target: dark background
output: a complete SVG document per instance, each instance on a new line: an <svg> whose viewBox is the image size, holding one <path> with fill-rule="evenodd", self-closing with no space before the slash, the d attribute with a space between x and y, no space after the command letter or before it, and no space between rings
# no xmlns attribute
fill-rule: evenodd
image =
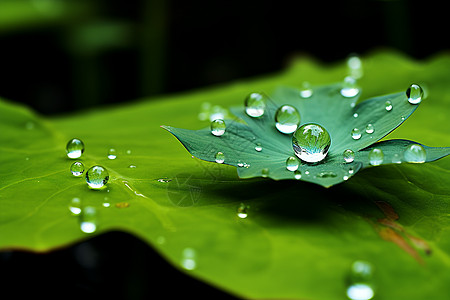
<svg viewBox="0 0 450 300"><path fill-rule="evenodd" d="M342 60L352 53L363 55L369 51L382 47L392 48L419 60L449 48L447 7L445 2L440 1L441 8L430 1L220 1L108 0L0 0L0 96L29 106L45 115L56 115L113 103L122 103L140 98L181 91L283 70L295 55L307 54L325 63L330 63ZM1 288L4 295L31 292L36 296L59 296L65 299L72 297L125 299L143 299L158 295L162 298L174 298L177 292L184 297L207 298L226 296L222 292L177 271L144 243L125 233L113 232L67 248L54 251L48 254L38 254L16 251L0 251ZM57 294L55 287L64 289L63 294Z"/></svg>

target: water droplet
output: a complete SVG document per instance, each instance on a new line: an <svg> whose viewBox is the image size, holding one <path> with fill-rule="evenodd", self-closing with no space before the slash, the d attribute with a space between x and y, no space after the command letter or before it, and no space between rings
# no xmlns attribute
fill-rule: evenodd
<svg viewBox="0 0 450 300"><path fill-rule="evenodd" d="M316 178L332 178L337 177L337 174L331 171L323 171L325 172L321 172L315 175Z"/></svg>
<svg viewBox="0 0 450 300"><path fill-rule="evenodd" d="M311 174L310 173L309 170L305 170L304 174L307 175Z"/></svg>
<svg viewBox="0 0 450 300"><path fill-rule="evenodd" d="M110 207L111 204L110 203L108 200L109 200L108 197L105 197L103 202L102 205L102 206L106 208Z"/></svg>
<svg viewBox="0 0 450 300"><path fill-rule="evenodd" d="M248 212L249 206L248 206L243 203L242 203L238 206L237 211L237 216L242 219L243 219L247 218L248 214Z"/></svg>
<svg viewBox="0 0 450 300"><path fill-rule="evenodd" d="M128 168L133 169L137 168L137 166L132 164L128 166Z"/></svg>
<svg viewBox="0 0 450 300"><path fill-rule="evenodd" d="M265 113L266 103L266 97L259 93L252 93L247 96L244 103L246 113L251 117L260 117Z"/></svg>
<svg viewBox="0 0 450 300"><path fill-rule="evenodd" d="M382 150L377 148L375 148L371 150L368 155L369 161L369 163L373 166L377 166L382 164L384 159L384 154Z"/></svg>
<svg viewBox="0 0 450 300"><path fill-rule="evenodd" d="M385 102L385 108L387 112L388 110L388 112L392 110L393 108L393 104L392 106L391 100L390 102L389 100Z"/></svg>
<svg viewBox="0 0 450 300"><path fill-rule="evenodd" d="M317 124L312 123L308 123L303 125L296 130L293 135L292 139L292 143L294 151L297 157L306 162L314 163L323 160L326 156L330 147L331 143L331 139L329 134L325 128Z"/></svg>
<svg viewBox="0 0 450 300"><path fill-rule="evenodd" d="M313 94L313 90L312 90L309 82L305 81L306 82L303 82L300 92L300 97L305 98L305 99L310 98Z"/></svg>
<svg viewBox="0 0 450 300"><path fill-rule="evenodd" d="M213 120L210 125L211 133L215 136L221 136L225 133L226 129L226 125L224 120L222 119L215 119L217 120Z"/></svg>
<svg viewBox="0 0 450 300"><path fill-rule="evenodd" d="M363 75L363 71L362 62L360 58L356 55L351 55L347 60L347 64L349 75L354 78L357 79L361 78Z"/></svg>
<svg viewBox="0 0 450 300"><path fill-rule="evenodd" d="M91 206L85 206L81 211L79 217L80 215L80 228L82 232L87 233L92 233L96 231L97 227L97 212L95 208Z"/></svg>
<svg viewBox="0 0 450 300"><path fill-rule="evenodd" d="M110 148L108 152L108 159L114 160L115 158L116 160L117 155L117 151L113 148Z"/></svg>
<svg viewBox="0 0 450 300"><path fill-rule="evenodd" d="M109 179L109 174L107 170L103 167L98 165L91 167L86 173L86 181L89 187L93 189L100 189L104 187L107 183Z"/></svg>
<svg viewBox="0 0 450 300"><path fill-rule="evenodd" d="M356 118L360 115L358 113L354 113L353 116L355 118Z"/></svg>
<svg viewBox="0 0 450 300"><path fill-rule="evenodd" d="M293 172L297 170L299 166L299 162L297 158L292 156L286 160L286 169Z"/></svg>
<svg viewBox="0 0 450 300"><path fill-rule="evenodd" d="M361 137L361 132L358 128L354 128L351 132L351 135L354 140L359 140Z"/></svg>
<svg viewBox="0 0 450 300"><path fill-rule="evenodd" d="M296 170L294 173L294 178L298 180L300 180L302 176L301 172L300 170Z"/></svg>
<svg viewBox="0 0 450 300"><path fill-rule="evenodd" d="M81 211L81 202L80 198L76 197L75 197L73 198L72 198L69 204L69 208L70 212L74 215L79 215Z"/></svg>
<svg viewBox="0 0 450 300"><path fill-rule="evenodd" d="M257 152L261 152L263 149L261 143L258 143L255 145L255 149Z"/></svg>
<svg viewBox="0 0 450 300"><path fill-rule="evenodd" d="M196 268L196 251L192 248L184 248L182 252L181 266L185 269L188 270L192 270Z"/></svg>
<svg viewBox="0 0 450 300"><path fill-rule="evenodd" d="M392 163L400 164L402 161L402 156L400 154L396 153L395 153L392 158Z"/></svg>
<svg viewBox="0 0 450 300"><path fill-rule="evenodd" d="M157 181L163 183L167 183L172 181L173 180L166 177L165 178L161 178L157 179Z"/></svg>
<svg viewBox="0 0 450 300"><path fill-rule="evenodd" d="M371 264L365 261L355 261L352 265L350 270L349 281L349 285L347 289L347 295L349 299L354 300L368 300L373 298L375 293L373 287L372 281L373 273L373 268Z"/></svg>
<svg viewBox="0 0 450 300"><path fill-rule="evenodd" d="M422 99L423 95L423 90L420 86L416 84L412 84L406 91L406 95L409 103L415 105L420 103Z"/></svg>
<svg viewBox="0 0 450 300"><path fill-rule="evenodd" d="M349 167L348 172L350 175L354 173L354 168L353 167Z"/></svg>
<svg viewBox="0 0 450 300"><path fill-rule="evenodd" d="M354 161L355 155L354 151L353 151L350 149L346 149L343 153L343 157L345 162L348 163L350 163Z"/></svg>
<svg viewBox="0 0 450 300"><path fill-rule="evenodd" d="M266 177L265 178L269 176L269 169L267 168L263 168L261 171L261 172L262 177Z"/></svg>
<svg viewBox="0 0 450 300"><path fill-rule="evenodd" d="M76 161L71 165L70 170L73 176L78 177L82 175L85 169L83 163Z"/></svg>
<svg viewBox="0 0 450 300"><path fill-rule="evenodd" d="M375 129L373 124L367 124L366 129L365 128L366 133L371 134L373 133Z"/></svg>
<svg viewBox="0 0 450 300"><path fill-rule="evenodd" d="M72 159L80 158L84 151L84 144L80 139L74 138L67 143L66 148L67 156Z"/></svg>
<svg viewBox="0 0 450 300"><path fill-rule="evenodd" d="M289 134L293 133L297 129L300 122L300 115L296 108L292 106L288 105L283 105L276 110L275 117L275 122L276 127L280 133Z"/></svg>
<svg viewBox="0 0 450 300"><path fill-rule="evenodd" d="M221 152L217 152L215 158L216 163L220 163L220 164L224 163L225 157L225 155Z"/></svg>
<svg viewBox="0 0 450 300"><path fill-rule="evenodd" d="M404 159L406 162L413 163L424 163L426 160L426 151L422 145L418 144L411 144L405 149L404 154Z"/></svg>
<svg viewBox="0 0 450 300"><path fill-rule="evenodd" d="M342 96L348 98L354 97L359 94L359 89L356 83L356 79L350 76L347 76L347 78L346 76L342 85L342 90L341 88L340 92Z"/></svg>

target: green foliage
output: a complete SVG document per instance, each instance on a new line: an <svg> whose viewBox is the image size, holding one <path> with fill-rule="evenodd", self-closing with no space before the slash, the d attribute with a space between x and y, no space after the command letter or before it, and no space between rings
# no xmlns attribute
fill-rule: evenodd
<svg viewBox="0 0 450 300"><path fill-rule="evenodd" d="M0 101L0 248L49 251L110 230L122 230L136 235L154 247L174 265L198 278L243 297L256 298L345 299L351 263L357 260L369 261L374 269L372 278L377 299L441 299L448 295L450 242L448 210L450 198L450 158L424 164L388 165L364 170L350 180L327 189L305 182L289 180L275 181L268 179L238 179L235 167L191 159L189 154L159 126L171 123L174 127L201 128L208 125L193 118L204 101L225 106L239 105L249 91L262 90L271 94L278 85L295 86L305 80L317 85L339 81L346 72L343 64L325 68L309 59L301 59L282 74L164 98L51 119L40 117L19 105ZM450 103L448 77L450 56L441 56L424 63L417 63L395 54L382 52L364 57L365 75L360 82L364 99L403 89L413 81L428 87L429 95L412 117L388 137L419 140L430 146L449 145L448 118ZM83 140L87 149L80 160L87 166L102 165L109 171L110 179L106 189L98 191L89 189L83 178L74 178L68 170L73 161L65 156L65 145L73 136ZM98 228L93 234L81 232L78 217L71 214L67 206L74 197L80 198L82 206L95 207ZM117 149L117 158L113 161L106 158L109 148ZM243 202L248 218L242 219L236 215ZM102 207L105 198L112 206Z"/></svg>

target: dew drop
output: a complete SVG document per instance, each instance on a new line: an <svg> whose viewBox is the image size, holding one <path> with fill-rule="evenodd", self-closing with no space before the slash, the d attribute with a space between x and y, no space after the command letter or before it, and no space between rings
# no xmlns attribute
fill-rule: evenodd
<svg viewBox="0 0 450 300"><path fill-rule="evenodd" d="M72 159L80 158L84 151L84 144L80 139L74 138L67 143L66 148L66 152L68 157Z"/></svg>
<svg viewBox="0 0 450 300"><path fill-rule="evenodd" d="M392 158L392 163L394 163L398 164L402 163L402 156L400 154L396 153L395 153Z"/></svg>
<svg viewBox="0 0 450 300"><path fill-rule="evenodd" d="M349 75L354 78L357 79L361 78L363 75L363 71L362 62L360 58L356 55L351 55L347 60L347 64Z"/></svg>
<svg viewBox="0 0 450 300"><path fill-rule="evenodd" d="M215 119L217 120L213 120L210 125L211 133L215 136L221 136L225 133L226 129L226 125L224 120L222 119Z"/></svg>
<svg viewBox="0 0 450 300"><path fill-rule="evenodd" d="M116 159L117 155L117 153L116 149L112 148L110 148L108 152L108 159L112 160Z"/></svg>
<svg viewBox="0 0 450 300"><path fill-rule="evenodd" d="M340 92L342 96L348 98L354 97L359 94L359 89L356 83L356 79L350 76L347 76L347 78L346 76L342 85L342 90L341 88Z"/></svg>
<svg viewBox="0 0 450 300"><path fill-rule="evenodd" d="M295 107L288 105L283 105L276 110L275 117L275 122L276 128L282 133L289 134L293 133L297 129L300 122L300 115L298 111Z"/></svg>
<svg viewBox="0 0 450 300"><path fill-rule="evenodd" d="M75 197L73 198L72 198L69 204L69 208L70 212L74 215L79 215L81 211L81 202L80 198L76 197Z"/></svg>
<svg viewBox="0 0 450 300"><path fill-rule="evenodd" d="M365 129L366 133L371 134L373 133L375 129L373 124L367 124L367 125Z"/></svg>
<svg viewBox="0 0 450 300"><path fill-rule="evenodd" d="M388 112L392 110L393 108L393 104L392 106L391 100L390 102L389 100L385 102L385 108L387 112L388 110Z"/></svg>
<svg viewBox="0 0 450 300"><path fill-rule="evenodd" d="M352 265L350 270L348 286L347 291L347 295L349 299L354 300L368 300L373 298L375 294L372 282L373 272L373 268L371 264L365 261L355 261Z"/></svg>
<svg viewBox="0 0 450 300"><path fill-rule="evenodd" d="M133 169L137 168L137 166L132 164L128 166L128 168Z"/></svg>
<svg viewBox="0 0 450 300"><path fill-rule="evenodd" d="M412 84L406 91L406 95L409 103L415 105L420 103L423 97L423 90L420 86L416 84Z"/></svg>
<svg viewBox="0 0 450 300"><path fill-rule="evenodd" d="M166 177L165 178L161 178L157 179L157 181L163 183L167 183L172 181L173 180Z"/></svg>
<svg viewBox="0 0 450 300"><path fill-rule="evenodd" d="M224 163L225 157L225 155L221 152L217 152L215 158L216 163L220 163L220 164Z"/></svg>
<svg viewBox="0 0 450 300"><path fill-rule="evenodd" d="M131 155L132 152L129 148L127 151L126 149L126 154L129 155Z"/></svg>
<svg viewBox="0 0 450 300"><path fill-rule="evenodd" d="M242 203L238 206L237 211L237 216L242 219L244 219L248 217L248 212L249 206L248 206L243 203Z"/></svg>
<svg viewBox="0 0 450 300"><path fill-rule="evenodd" d="M343 153L343 158L346 163L350 163L354 161L355 155L354 151L353 151L350 149L346 149Z"/></svg>
<svg viewBox="0 0 450 300"><path fill-rule="evenodd" d="M375 166L381 165L383 162L384 158L384 154L382 150L377 148L375 148L371 150L368 155L370 165Z"/></svg>
<svg viewBox="0 0 450 300"><path fill-rule="evenodd" d="M292 139L292 143L294 151L297 157L306 162L313 163L323 160L326 156L330 147L331 143L331 139L329 134L325 128L317 124L313 123L309 123L303 125L296 130L293 135Z"/></svg>
<svg viewBox="0 0 450 300"><path fill-rule="evenodd" d="M303 82L300 92L300 97L305 98L305 99L310 98L313 94L313 90L312 90L309 82L305 81L306 82Z"/></svg>
<svg viewBox="0 0 450 300"><path fill-rule="evenodd" d="M316 178L332 178L337 177L337 174L331 171L323 171L325 172L321 172L315 175Z"/></svg>
<svg viewBox="0 0 450 300"><path fill-rule="evenodd" d="M422 145L418 144L411 144L405 149L404 154L403 156L405 161L411 163L424 163L426 160L426 151Z"/></svg>
<svg viewBox="0 0 450 300"><path fill-rule="evenodd" d="M297 158L292 156L286 160L286 169L293 172L297 170L299 166L299 162Z"/></svg>
<svg viewBox="0 0 450 300"><path fill-rule="evenodd" d="M82 232L87 233L94 233L97 229L97 212L95 208L91 206L85 206L81 211L79 215L80 217L80 228Z"/></svg>
<svg viewBox="0 0 450 300"><path fill-rule="evenodd" d="M296 170L294 173L294 177L296 180L300 180L302 176L302 174L300 170Z"/></svg>
<svg viewBox="0 0 450 300"><path fill-rule="evenodd" d="M98 165L91 167L86 173L86 181L89 187L93 189L100 189L104 187L107 183L109 179L109 174L107 170L103 167Z"/></svg>
<svg viewBox="0 0 450 300"><path fill-rule="evenodd" d="M359 140L361 137L361 132L358 128L354 128L351 132L351 137L355 140Z"/></svg>
<svg viewBox="0 0 450 300"><path fill-rule="evenodd" d="M267 168L263 168L261 171L261 176L265 178L269 176L269 169Z"/></svg>
<svg viewBox="0 0 450 300"><path fill-rule="evenodd" d="M184 269L189 270L193 270L195 269L197 264L196 261L196 251L192 248L184 248L182 252L181 265Z"/></svg>
<svg viewBox="0 0 450 300"><path fill-rule="evenodd" d="M81 162L76 161L71 165L70 170L73 176L77 177L81 176L84 172L85 169L83 163Z"/></svg>
<svg viewBox="0 0 450 300"><path fill-rule="evenodd" d="M261 152L263 149L262 145L260 144L262 143L258 143L255 145L255 149L257 152Z"/></svg>
<svg viewBox="0 0 450 300"><path fill-rule="evenodd" d="M265 113L266 103L266 97L259 93L252 93L247 96L244 103L246 113L251 117L260 117Z"/></svg>
<svg viewBox="0 0 450 300"><path fill-rule="evenodd" d="M360 115L358 113L354 113L353 116L355 118L356 118Z"/></svg>
<svg viewBox="0 0 450 300"><path fill-rule="evenodd" d="M354 168L353 167L349 167L348 172L351 176L354 172Z"/></svg>

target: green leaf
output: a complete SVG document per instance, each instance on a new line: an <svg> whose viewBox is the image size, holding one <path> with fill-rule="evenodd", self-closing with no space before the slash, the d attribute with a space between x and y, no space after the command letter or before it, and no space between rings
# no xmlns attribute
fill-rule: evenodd
<svg viewBox="0 0 450 300"><path fill-rule="evenodd" d="M238 179L235 167L192 159L181 144L158 126L168 124L182 128L202 128L208 125L194 118L203 102L207 101L215 105L237 106L249 91L263 90L270 94L278 86L295 86L304 80L320 85L340 80L346 72L344 63L324 68L308 58L294 62L291 68L280 74L204 90L55 118L44 118L17 104L0 100L0 248L47 251L66 246L111 230L125 231L141 238L182 271L241 297L250 298L345 299L348 285L350 266L356 260L370 261L374 268L373 279L376 299L444 299L449 293L450 220L448 214L450 187L450 158L446 158L425 164L395 164L365 169L348 181L327 189L301 181L260 179ZM412 117L390 134L388 138L417 140L429 146L449 145L448 118L450 111L448 75L450 57L445 54L419 64L389 51L369 55L363 59L365 75L360 82L363 100L402 89L413 81L428 87L429 95ZM68 170L72 162L65 154L65 145L73 136L82 139L87 147L81 159L87 168L98 163L108 169L111 178L106 189L99 191L89 189L83 179L73 177ZM79 197L83 206L93 206L97 212L97 230L90 235L80 231L80 218L71 214L68 206L73 197ZM236 215L243 202L246 207L248 218L242 219ZM113 160L106 158L110 147L117 149L117 158ZM106 200L111 207L102 206Z"/></svg>

